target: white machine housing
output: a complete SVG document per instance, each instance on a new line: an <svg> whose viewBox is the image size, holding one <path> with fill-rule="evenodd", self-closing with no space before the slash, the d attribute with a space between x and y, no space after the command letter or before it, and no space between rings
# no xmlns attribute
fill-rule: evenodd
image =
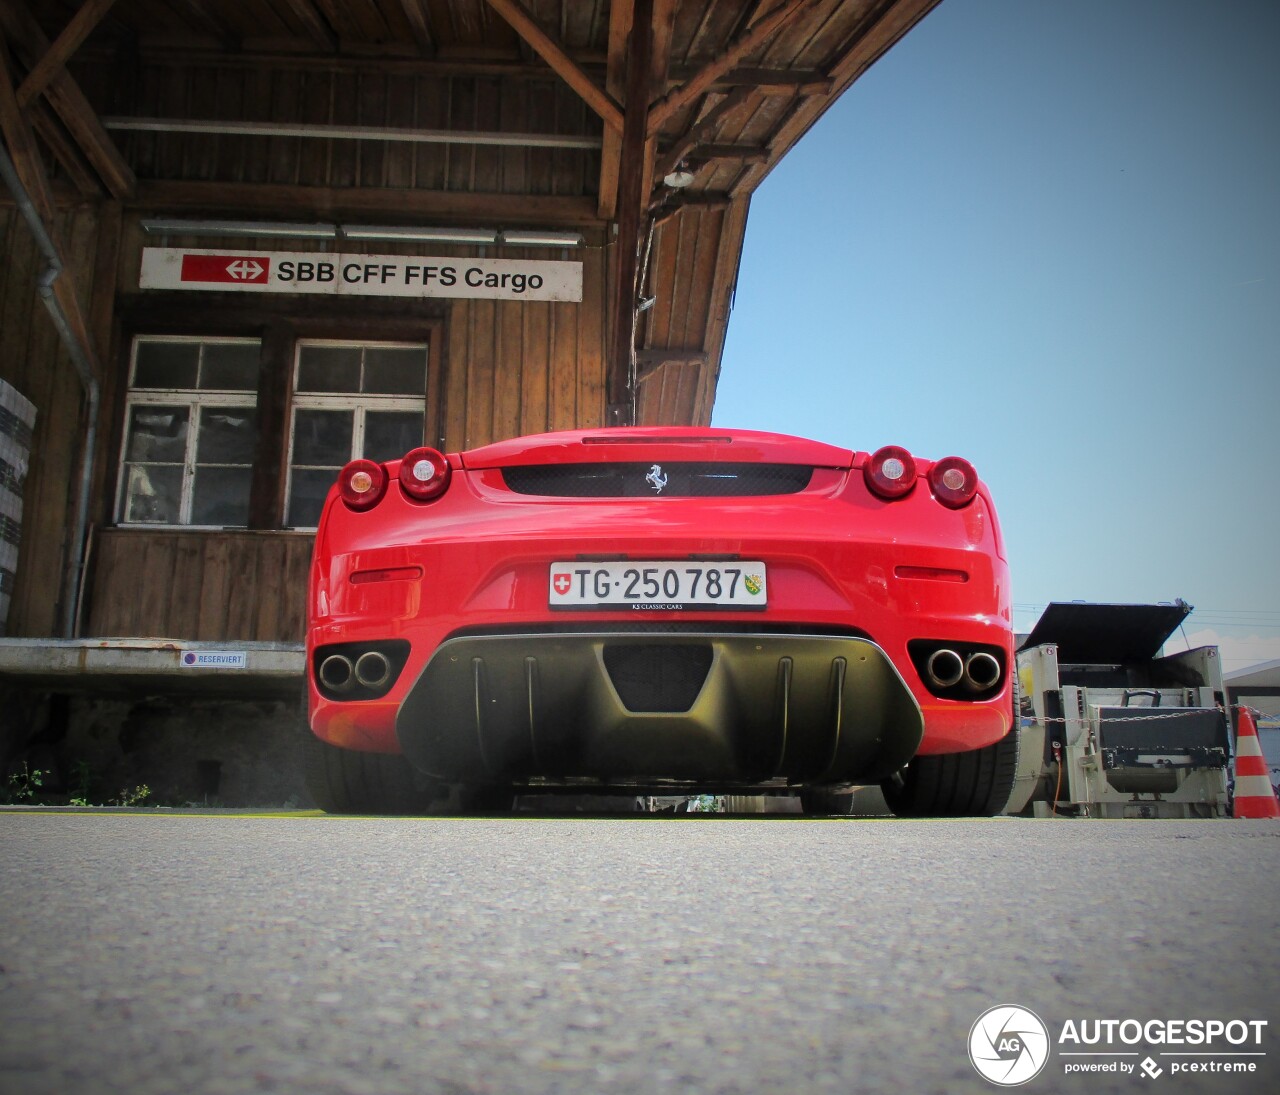
<svg viewBox="0 0 1280 1095"><path fill-rule="evenodd" d="M1016 653L1019 765L1006 813L1104 817L1223 817L1228 809L1229 730L1218 648L1202 647L1163 657L1159 649L1192 609L1180 600L1172 605L1128 605L1052 604Z"/></svg>

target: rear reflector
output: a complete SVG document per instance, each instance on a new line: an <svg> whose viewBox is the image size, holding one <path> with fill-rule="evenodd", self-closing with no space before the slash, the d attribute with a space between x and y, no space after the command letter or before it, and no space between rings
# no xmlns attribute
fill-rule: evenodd
<svg viewBox="0 0 1280 1095"><path fill-rule="evenodd" d="M417 566L404 567L361 571L353 573L348 580L353 584L366 584L400 580L413 580L421 578L423 573L422 568Z"/></svg>
<svg viewBox="0 0 1280 1095"><path fill-rule="evenodd" d="M969 574L963 570L920 566L896 566L894 571L895 577L909 579L930 580L957 583L966 583L969 579Z"/></svg>

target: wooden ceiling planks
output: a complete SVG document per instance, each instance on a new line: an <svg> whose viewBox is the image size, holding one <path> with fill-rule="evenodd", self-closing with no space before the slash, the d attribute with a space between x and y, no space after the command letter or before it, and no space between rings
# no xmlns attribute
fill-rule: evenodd
<svg viewBox="0 0 1280 1095"><path fill-rule="evenodd" d="M621 407L634 395L640 417L696 421L709 417L749 195L831 102L938 0L235 0L0 0L0 25L10 29L37 130L45 133L64 184L84 196L97 185L131 205L261 216L286 207L303 216L361 215L442 223L492 223L586 228L601 238L616 225L626 242L609 248L615 264L603 323L613 329L610 400ZM598 138L599 150L394 142L380 137L104 132L100 116L389 127L394 130L556 134ZM701 362L666 363L635 393L624 321L647 295L656 299L635 330L644 351L703 352ZM649 11L646 74L629 72L639 39L629 32L635 6ZM661 181L681 161L694 172L692 184L677 193ZM634 276L649 231L654 237L646 285ZM629 116L636 119L629 150L621 134Z"/></svg>

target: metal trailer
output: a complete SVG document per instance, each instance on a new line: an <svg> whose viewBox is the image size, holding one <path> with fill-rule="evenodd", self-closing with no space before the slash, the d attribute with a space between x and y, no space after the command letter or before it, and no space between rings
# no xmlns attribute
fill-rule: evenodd
<svg viewBox="0 0 1280 1095"><path fill-rule="evenodd" d="M1016 653L1019 765L1006 813L1124 818L1220 817L1227 814L1230 743L1226 699L1217 647L1203 647L1160 657L1163 645L1192 610L1180 600L1172 604L1146 605L1051 603Z"/></svg>

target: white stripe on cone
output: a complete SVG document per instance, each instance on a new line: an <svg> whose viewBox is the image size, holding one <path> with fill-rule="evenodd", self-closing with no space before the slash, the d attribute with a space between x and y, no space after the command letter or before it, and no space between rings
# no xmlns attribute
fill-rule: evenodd
<svg viewBox="0 0 1280 1095"><path fill-rule="evenodd" d="M1272 785L1268 777L1264 776L1237 776L1235 782L1235 798L1257 797L1270 798L1275 794Z"/></svg>
<svg viewBox="0 0 1280 1095"><path fill-rule="evenodd" d="M1244 757L1259 757L1263 756L1258 736L1255 732L1251 733L1247 732L1238 735L1236 752L1237 758Z"/></svg>

